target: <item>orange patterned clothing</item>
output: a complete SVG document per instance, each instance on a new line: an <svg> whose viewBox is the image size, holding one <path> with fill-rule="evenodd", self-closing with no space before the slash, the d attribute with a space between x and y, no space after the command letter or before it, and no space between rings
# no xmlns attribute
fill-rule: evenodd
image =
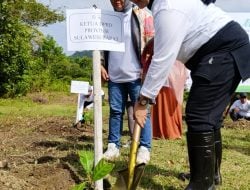
<svg viewBox="0 0 250 190"><path fill-rule="evenodd" d="M176 61L171 69L171 71L168 78L166 77L167 84L161 89L156 99L156 105L152 106L151 113L151 119L153 131L153 138L172 139L181 138L182 134L182 107L184 91L184 85L187 78L187 70L182 62ZM148 43L145 48L142 55L143 75L142 79L144 79L151 61L153 55L153 51L154 39L152 38Z"/></svg>
<svg viewBox="0 0 250 190"><path fill-rule="evenodd" d="M171 73L168 78L169 86L163 86L156 98L156 104L152 108L151 113L151 117L153 132L153 138L170 139L176 139L181 138L182 134L182 123L183 125L182 116L182 107L184 91L184 86L187 76L187 71L184 65L180 62L176 61L174 65L171 70Z"/></svg>

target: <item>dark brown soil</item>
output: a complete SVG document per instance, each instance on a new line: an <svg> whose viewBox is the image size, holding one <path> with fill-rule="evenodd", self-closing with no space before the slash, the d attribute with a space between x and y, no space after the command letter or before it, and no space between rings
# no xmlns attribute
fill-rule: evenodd
<svg viewBox="0 0 250 190"><path fill-rule="evenodd" d="M250 121L244 119L240 119L236 121L233 122L231 119L227 118L223 123L225 128L229 128L234 129L238 128L239 129L250 129Z"/></svg>
<svg viewBox="0 0 250 190"><path fill-rule="evenodd" d="M40 118L27 119L19 117L14 120L6 120L0 123L0 190L30 190L34 189L39 190L69 190L75 183L79 183L84 178L83 171L79 171L79 166L77 167L78 160L77 151L85 149L93 148L93 126L83 126L80 128L75 128L73 127L70 119L60 117Z"/></svg>

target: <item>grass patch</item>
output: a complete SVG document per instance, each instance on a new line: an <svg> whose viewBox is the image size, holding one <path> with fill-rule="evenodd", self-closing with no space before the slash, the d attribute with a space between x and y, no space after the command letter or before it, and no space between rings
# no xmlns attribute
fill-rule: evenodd
<svg viewBox="0 0 250 190"><path fill-rule="evenodd" d="M179 172L187 172L189 170L185 135L183 134L182 139L174 140L152 140L152 146L151 161L146 167L138 190L181 190L185 188L189 181L182 181L178 179ZM224 190L248 190L250 186L250 127L248 122L244 128L239 127L229 128L226 126L232 121L228 121L223 129L222 127L223 149L223 157L221 169L222 175L223 185L217 189ZM19 117L31 118L33 122L38 115L39 117L62 116L74 120L76 114L77 96L73 95L52 94L41 96L46 97L47 101L42 103L34 102L34 98L28 97L21 99L0 99L0 122L7 118L9 119ZM129 154L129 148L121 147L121 157L113 162L115 164L115 168L109 176L110 181L114 183L117 177L117 171L126 168L128 164ZM109 108L108 103L105 103L103 107L103 144L105 149L107 145L108 129L108 120ZM126 118L124 121L124 134L121 140L122 143L126 143L129 138L129 135ZM104 100L107 101L107 95ZM80 165L76 163L75 165Z"/></svg>
<svg viewBox="0 0 250 190"><path fill-rule="evenodd" d="M45 116L45 117L52 116L65 116L74 115L75 112L76 114L76 108L77 104L73 104L76 102L72 101L69 105L69 102L62 102L65 100L57 101L55 102L57 103L50 103L54 101L49 100L50 96L48 99L44 98L44 102L35 102L34 99L30 98L10 99L0 99L0 118L3 117L7 117L9 116L14 117L27 116L25 117Z"/></svg>
<svg viewBox="0 0 250 190"><path fill-rule="evenodd" d="M181 190L185 188L189 181L184 182L178 179L179 172L188 172L189 169L185 135L183 135L182 139L176 140L153 140L153 144L150 163L146 166L145 171L138 189L141 190ZM221 190L247 190L250 186L250 151L250 144L249 137L250 133L249 129L230 129L222 128L223 144L223 158L221 168L223 185L218 188ZM115 161L116 165L116 169L111 176L111 180L113 184L117 176L116 171L127 167L127 163L129 154L129 149L121 148L122 157Z"/></svg>

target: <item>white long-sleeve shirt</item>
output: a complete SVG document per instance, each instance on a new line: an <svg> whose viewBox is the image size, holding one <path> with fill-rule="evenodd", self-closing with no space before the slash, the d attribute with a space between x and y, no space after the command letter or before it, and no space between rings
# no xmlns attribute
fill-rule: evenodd
<svg viewBox="0 0 250 190"><path fill-rule="evenodd" d="M236 100L232 105L230 108L229 112L230 112L236 108L240 109L239 110L238 114L244 117L250 117L250 101L248 100L242 104L241 101L242 100Z"/></svg>
<svg viewBox="0 0 250 190"><path fill-rule="evenodd" d="M175 60L179 60L183 63L186 63L195 53L201 46L207 42L222 28L229 22L232 20L227 14L213 4L206 6L199 0L155 0L152 6L152 11L154 18L155 33L154 48L154 54L147 74L141 90L141 94L152 99L156 97L159 91L164 84L166 79Z"/></svg>
<svg viewBox="0 0 250 190"><path fill-rule="evenodd" d="M141 70L141 66L135 52L133 45L131 33L131 25L132 7L130 10L123 14L124 15L124 19L123 24L124 22L124 34L125 48L125 52L120 52L110 51L109 54L109 61L108 59L109 64L108 67L110 80L113 82L120 83L129 82L134 81L140 78Z"/></svg>

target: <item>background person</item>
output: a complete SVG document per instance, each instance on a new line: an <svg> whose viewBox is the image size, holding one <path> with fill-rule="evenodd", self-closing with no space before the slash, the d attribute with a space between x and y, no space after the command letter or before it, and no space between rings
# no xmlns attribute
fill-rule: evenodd
<svg viewBox="0 0 250 190"><path fill-rule="evenodd" d="M88 90L88 94L87 95L85 94L80 94L80 101L78 107L79 105L77 112L77 121L75 125L73 126L77 127L75 126L80 125L84 123L85 123L84 114L84 113L93 108L94 98L93 90L93 86L89 86ZM105 95L103 90L101 90L101 91L102 98L103 100Z"/></svg>
<svg viewBox="0 0 250 190"><path fill-rule="evenodd" d="M139 101L135 105L134 113L136 121L142 128L147 114L146 106L142 106L139 102L144 102L153 103L157 95L165 82L165 77L169 75L172 66L177 59L186 65L191 71L192 83L186 107L186 122L188 127L187 134L187 144L190 168L190 180L188 185L184 190L202 190L215 189L215 184L221 184L220 166L222 151L220 131L223 113L239 83L241 79L245 80L250 77L250 50L249 37L243 28L219 8L213 4L214 0L200 1L202 0L190 0L186 1L182 0L130 0L142 8L148 5L152 5L152 11L154 18L155 33L154 54L140 93Z"/></svg>
<svg viewBox="0 0 250 190"><path fill-rule="evenodd" d="M124 30L125 52L104 52L105 64L106 68L102 67L102 78L108 82L108 89L110 110L109 125L108 146L107 150L103 155L105 159L110 160L117 158L120 154L120 140L123 127L123 117L126 104L129 96L133 105L136 101L139 95L139 92L141 88L141 69L142 71L140 60L142 51L146 42L154 35L153 24L153 20L152 16L148 10L142 10L135 6L128 0L111 0L111 3L115 11L123 12L124 18L123 22L124 26ZM137 155L136 163L147 163L150 159L150 153L152 136L150 118L150 114L147 114L145 124L141 134L140 143Z"/></svg>
<svg viewBox="0 0 250 190"><path fill-rule="evenodd" d="M223 115L223 120L226 118L229 113L230 108L235 101L238 100L239 100L239 94L237 93L233 93L231 97L229 105L227 106L224 114Z"/></svg>
<svg viewBox="0 0 250 190"><path fill-rule="evenodd" d="M234 102L230 108L229 111L230 116L233 121L236 121L242 118L247 119L245 120L250 120L250 102L247 98L247 93L240 93L239 98L239 99Z"/></svg>
<svg viewBox="0 0 250 190"><path fill-rule="evenodd" d="M184 85L187 77L187 71L184 65L180 61L176 61L171 70L168 80L161 89L156 99L156 104L152 106L151 116L152 120L153 132L153 138L174 139L180 139L182 136L182 127L183 123L182 116L184 89Z"/></svg>
<svg viewBox="0 0 250 190"><path fill-rule="evenodd" d="M135 121L134 118L133 114L134 116L134 112L133 110L134 104L131 100L129 96L128 95L128 99L126 104L127 118L128 122L128 126L131 138L132 138Z"/></svg>
<svg viewBox="0 0 250 190"><path fill-rule="evenodd" d="M183 64L177 61L176 61L171 70L168 79L160 91L156 98L155 103L151 108L151 117L153 134L153 138L170 139L177 139L181 138L182 134L182 108L185 82L188 76L187 70ZM144 49L142 54L143 74L143 79L145 76L151 61L153 54L153 44L154 42L153 37L147 44Z"/></svg>

